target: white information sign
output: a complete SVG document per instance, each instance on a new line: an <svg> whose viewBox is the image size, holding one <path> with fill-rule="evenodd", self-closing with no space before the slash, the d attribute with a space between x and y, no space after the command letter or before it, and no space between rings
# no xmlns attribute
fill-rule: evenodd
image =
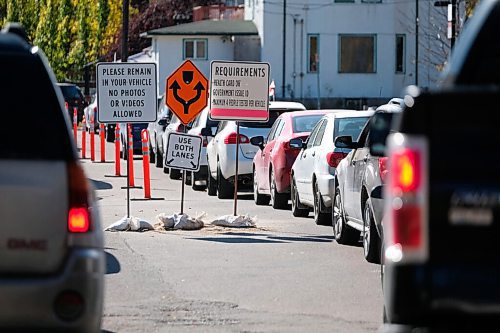
<svg viewBox="0 0 500 333"><path fill-rule="evenodd" d="M270 82L269 77L270 66L268 63L252 62L242 62L214 61L211 63L210 84L210 118L216 120L264 121L267 121L269 117L269 86Z"/></svg>
<svg viewBox="0 0 500 333"><path fill-rule="evenodd" d="M96 86L97 90L98 120L101 123L128 123L151 122L156 121L157 115L157 90L156 67L156 63L99 63L96 70L97 74Z"/></svg>
<svg viewBox="0 0 500 333"><path fill-rule="evenodd" d="M164 164L166 167L190 171L199 171L199 164L202 141L202 137L194 135L173 132L169 133L168 142L166 149Z"/></svg>

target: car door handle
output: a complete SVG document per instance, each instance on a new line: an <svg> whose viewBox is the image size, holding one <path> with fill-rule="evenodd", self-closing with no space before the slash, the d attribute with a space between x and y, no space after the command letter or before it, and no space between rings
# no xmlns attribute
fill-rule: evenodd
<svg viewBox="0 0 500 333"><path fill-rule="evenodd" d="M315 152L313 152L312 154L313 158L315 156Z"/></svg>
<svg viewBox="0 0 500 333"><path fill-rule="evenodd" d="M363 160L365 163L367 161L369 156L367 155L366 155Z"/></svg>

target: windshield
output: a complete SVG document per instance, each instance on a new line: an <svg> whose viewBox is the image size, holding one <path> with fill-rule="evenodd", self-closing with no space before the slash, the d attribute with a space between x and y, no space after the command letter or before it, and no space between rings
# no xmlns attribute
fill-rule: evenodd
<svg viewBox="0 0 500 333"><path fill-rule="evenodd" d="M357 141L358 137L369 118L370 117L349 117L345 118L336 118L335 122L335 126L334 135L337 136L351 136L353 141Z"/></svg>
<svg viewBox="0 0 500 333"><path fill-rule="evenodd" d="M298 116L293 118L292 123L292 129L294 133L307 132L311 132L314 127L319 120L320 120L323 115L321 114L317 114L319 115Z"/></svg>

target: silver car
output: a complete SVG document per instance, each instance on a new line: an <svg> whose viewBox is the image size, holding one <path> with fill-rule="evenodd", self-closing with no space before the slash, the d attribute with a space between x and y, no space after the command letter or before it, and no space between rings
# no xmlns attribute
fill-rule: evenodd
<svg viewBox="0 0 500 333"><path fill-rule="evenodd" d="M6 79L0 82L1 109L5 124L11 124L19 121L18 114L24 114L23 121L29 128L40 128L40 119L44 119L44 130L37 133L39 143L35 149L26 149L32 145L33 137L19 134L16 126L3 126L0 135L0 271L0 331L34 329L46 332L59 330L77 332L100 332L102 314L105 259L103 248L103 234L94 192L79 161L70 129L70 119L64 108L63 96L55 84L55 79L42 52L7 30L0 33L0 71ZM21 87L28 76L36 89L30 90L30 98L26 99Z"/></svg>
<svg viewBox="0 0 500 333"><path fill-rule="evenodd" d="M294 216L307 216L312 207L316 224L322 224L331 225L331 208L335 193L335 171L339 163L347 154L351 150L334 147L334 141L337 136L349 135L356 139L374 111L347 111L327 114L318 122L305 143L302 150L297 157L292 167L291 178L291 188L292 212Z"/></svg>
<svg viewBox="0 0 500 333"><path fill-rule="evenodd" d="M218 126L214 138L207 144L208 178L207 189L209 195L216 195L223 200L234 197L234 186L236 171L236 153L237 125L235 121L221 121ZM278 101L269 103L269 120L266 122L249 122L241 121L239 130L240 140L238 155L238 182L245 186L251 188L253 183L253 159L259 148L250 144L250 138L257 136L267 137L268 134L274 122L282 112L305 110L306 109L303 104L295 102L286 102Z"/></svg>

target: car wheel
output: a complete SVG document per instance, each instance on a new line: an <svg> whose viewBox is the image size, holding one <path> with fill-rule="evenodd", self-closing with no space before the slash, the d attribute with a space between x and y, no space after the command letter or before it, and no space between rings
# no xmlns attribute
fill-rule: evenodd
<svg viewBox="0 0 500 333"><path fill-rule="evenodd" d="M181 170L177 169L170 168L169 177L170 179L177 180L181 178L182 177L182 173Z"/></svg>
<svg viewBox="0 0 500 333"><path fill-rule="evenodd" d="M155 158L156 156L151 145L151 143L149 143L149 162L152 163L156 163Z"/></svg>
<svg viewBox="0 0 500 333"><path fill-rule="evenodd" d="M287 208L288 202L288 197L287 193L278 193L273 169L271 169L270 182L271 202L271 206L275 209L283 209Z"/></svg>
<svg viewBox="0 0 500 333"><path fill-rule="evenodd" d="M234 185L229 181L224 178L221 172L219 163L218 161L217 170L217 195L219 199L230 199L234 198Z"/></svg>
<svg viewBox="0 0 500 333"><path fill-rule="evenodd" d="M158 148L158 143L156 143L156 157L155 166L159 168L162 168L163 166L163 156L159 149Z"/></svg>
<svg viewBox="0 0 500 333"><path fill-rule="evenodd" d="M105 127L106 141L111 143L114 142L115 138L115 135L113 130L111 130L107 127Z"/></svg>
<svg viewBox="0 0 500 333"><path fill-rule="evenodd" d="M292 177L291 186L291 193L292 211L292 215L296 217L307 217L309 213L309 209L301 207L302 205L301 206L299 195L296 186L295 179L296 178Z"/></svg>
<svg viewBox="0 0 500 333"><path fill-rule="evenodd" d="M359 231L351 227L345 223L345 215L343 207L343 204L339 188L336 188L335 195L334 206L332 210L332 216L334 236L338 244L352 245L356 243L359 239Z"/></svg>
<svg viewBox="0 0 500 333"><path fill-rule="evenodd" d="M185 185L190 186L192 185L192 173L186 171L184 175L184 181ZM182 174L182 171L181 172Z"/></svg>
<svg viewBox="0 0 500 333"><path fill-rule="evenodd" d="M372 213L371 206L369 199L367 199L365 205L363 217L363 245L364 255L366 260L371 263L380 264L380 250L381 252L380 243L381 243L377 232Z"/></svg>
<svg viewBox="0 0 500 333"><path fill-rule="evenodd" d="M127 148L125 144L122 144L122 152L123 150L122 154L123 160L127 161L128 159L128 152Z"/></svg>
<svg viewBox="0 0 500 333"><path fill-rule="evenodd" d="M314 204L313 208L314 214L314 220L317 225L332 225L332 217L330 213L323 213L321 212L322 206L322 202L321 195L317 182L315 182L314 187Z"/></svg>
<svg viewBox="0 0 500 333"><path fill-rule="evenodd" d="M268 205L270 200L270 197L259 193L258 186L258 182L255 168L254 166L253 173L253 193L254 201L256 205Z"/></svg>
<svg viewBox="0 0 500 333"><path fill-rule="evenodd" d="M207 192L209 196L215 196L217 193L217 185L216 180L212 175L210 168L211 167L208 167L207 186Z"/></svg>
<svg viewBox="0 0 500 333"><path fill-rule="evenodd" d="M197 176L198 174L198 172L192 172L191 181L191 185L193 190L196 191L202 191L207 187L204 185L199 185L195 183L198 181L203 181Z"/></svg>

